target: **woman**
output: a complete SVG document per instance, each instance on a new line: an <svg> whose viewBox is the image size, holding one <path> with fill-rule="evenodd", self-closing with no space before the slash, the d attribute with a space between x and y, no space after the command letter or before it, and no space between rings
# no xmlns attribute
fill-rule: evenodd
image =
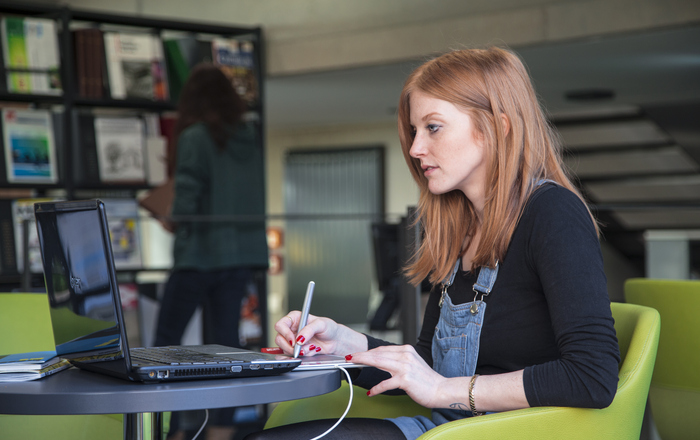
<svg viewBox="0 0 700 440"><path fill-rule="evenodd" d="M175 238L173 250L173 270L167 283L161 305L156 333L155 346L179 344L187 325L198 306L204 305L206 323L211 330L210 334L205 333L204 342L229 346L240 346L239 327L241 304L253 279L253 270L267 267L268 261L264 216L263 154L254 127L241 121L245 105L223 72L212 64L202 64L195 67L183 88L178 105L178 119L176 124L177 148L175 175L175 196L172 209ZM233 409L212 411L212 422L207 437L230 438L233 433Z"/></svg>
<svg viewBox="0 0 700 440"><path fill-rule="evenodd" d="M607 292L596 222L563 170L557 140L538 103L526 70L515 54L499 48L454 51L425 63L409 76L401 94L399 106L399 134L405 158L420 189L419 218L425 237L406 273L415 284L428 277L434 286L429 298L419 339L415 346L390 344L354 331L327 318L310 316L307 325L298 333L299 312L291 312L276 324L277 344L290 354L294 344L301 344L304 353L342 354L353 361L377 368L363 368L354 382L367 388L370 396L400 388L419 404L433 409L431 419L406 417L375 422L370 426L363 421L343 421L337 438L413 439L439 424L465 417L535 406L566 406L600 408L610 405L616 391L619 353ZM316 421L262 432L261 439L320 433Z"/></svg>

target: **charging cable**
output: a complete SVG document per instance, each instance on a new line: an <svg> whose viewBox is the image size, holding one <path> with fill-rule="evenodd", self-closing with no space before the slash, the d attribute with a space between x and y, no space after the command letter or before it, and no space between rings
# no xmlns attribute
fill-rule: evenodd
<svg viewBox="0 0 700 440"><path fill-rule="evenodd" d="M316 440L321 438L327 435L339 425L348 413L351 407L353 399L353 386L352 381L349 374L347 370L341 366L335 366L344 372L348 382L350 391L349 401L346 409L342 416L338 419L336 423L326 431L318 436L310 440Z"/></svg>
<svg viewBox="0 0 700 440"><path fill-rule="evenodd" d="M192 440L195 440L201 433L205 427L208 421L209 416L209 412L208 409L205 409L205 418L201 426L197 432L192 438Z"/></svg>
<svg viewBox="0 0 700 440"><path fill-rule="evenodd" d="M336 422L336 423L323 433L318 436L311 439L312 440L317 440L325 436L335 429L344 419L347 415L352 405L354 394L352 381L350 376L347 370L341 366L335 366L339 369L345 374L349 387L350 392L348 404L345 411L342 415ZM205 419L198 431L193 437L192 440L196 440L201 433L205 427L208 421L209 413L208 409L205 409Z"/></svg>

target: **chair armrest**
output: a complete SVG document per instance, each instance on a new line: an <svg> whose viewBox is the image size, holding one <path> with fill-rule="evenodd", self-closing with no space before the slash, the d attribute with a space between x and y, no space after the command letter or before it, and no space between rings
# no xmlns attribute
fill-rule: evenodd
<svg viewBox="0 0 700 440"><path fill-rule="evenodd" d="M437 440L475 438L480 440L491 439L545 440L550 439L564 439L571 440L599 438L622 439L638 439L639 435L634 417L627 417L623 414L617 414L609 408L603 409L591 409L556 407L537 407L467 418L441 425L422 435L419 440Z"/></svg>

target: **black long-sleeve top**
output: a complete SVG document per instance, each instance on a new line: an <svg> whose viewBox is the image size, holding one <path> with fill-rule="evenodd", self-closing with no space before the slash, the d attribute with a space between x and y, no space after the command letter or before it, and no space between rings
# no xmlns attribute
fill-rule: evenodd
<svg viewBox="0 0 700 440"><path fill-rule="evenodd" d="M491 294L483 298L487 305L481 337L476 372L483 375L497 374L524 369L524 390L530 406L558 406L602 408L611 404L617 387L619 358L619 350L611 311L599 242L591 219L583 203L567 189L547 183L539 188L530 199L513 235L505 257L499 264L499 272ZM422 358L432 366L431 344L439 312L439 286L431 292L427 305L422 329L415 347ZM449 291L452 303L460 304L474 300L472 288L479 272L464 272L460 269ZM388 374L373 368L364 368L354 382L368 388L386 378ZM389 343L368 336L369 349Z"/></svg>

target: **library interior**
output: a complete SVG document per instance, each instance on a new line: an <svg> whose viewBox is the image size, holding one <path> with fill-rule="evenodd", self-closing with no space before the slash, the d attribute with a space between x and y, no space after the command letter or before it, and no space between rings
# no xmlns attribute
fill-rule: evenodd
<svg viewBox="0 0 700 440"><path fill-rule="evenodd" d="M497 47L518 58L556 143L555 154L567 180L545 172L538 184L516 183L532 196L570 187L594 218L607 316L619 347L616 396L605 408L573 408L531 400L536 374L524 367L526 408L475 411L488 375L501 371L479 363L467 373L468 398L458 419L427 428L420 438L594 438L660 440L697 438L700 427L700 323L694 315L700 304L700 2L693 0L294 0L121 0L0 0L0 403L0 438L125 438L238 440L299 422L354 419L437 418L414 394L372 396L361 385L372 367L342 369L337 366L278 373L275 377L208 378L142 383L111 377L91 385L87 357L60 356L68 337L55 331L69 308L76 318L109 324L90 328L90 337L116 324L119 353L99 356L125 358L123 347L225 345L257 353L286 345L319 352L322 347L289 341L277 333L287 318L298 336L298 311L310 308L309 323L322 316L355 335L367 335L368 348L408 344L420 348L424 329L433 301L453 283L430 278L442 268L418 271L419 254L446 252L433 241L447 221L436 213L427 164L419 177L414 170L421 127L414 125L408 147L402 130L423 97L447 103L416 80L438 56ZM89 205L104 216L103 247L87 248L92 231L60 238L60 213ZM482 273L497 252L456 245L454 256L478 258ZM478 300L476 274L468 289L474 304L491 303L496 317L498 283ZM494 232L468 223L462 246ZM505 137L519 130L501 106ZM557 335L555 301L542 303ZM545 289L547 269L526 262ZM55 210L50 228L38 222L38 212ZM93 258L102 249L107 255L103 274ZM305 307L307 285L315 281L312 306ZM513 273L506 260L494 260L502 275ZM467 200L468 215L480 220L482 213ZM528 208L518 205L520 221L526 224ZM488 342L489 311L480 344ZM490 183L505 179L505 164ZM509 233L515 246L518 230L514 222ZM65 406L51 404L55 389ZM565 342L552 343L564 358ZM112 400L95 396L106 391L116 393Z"/></svg>

